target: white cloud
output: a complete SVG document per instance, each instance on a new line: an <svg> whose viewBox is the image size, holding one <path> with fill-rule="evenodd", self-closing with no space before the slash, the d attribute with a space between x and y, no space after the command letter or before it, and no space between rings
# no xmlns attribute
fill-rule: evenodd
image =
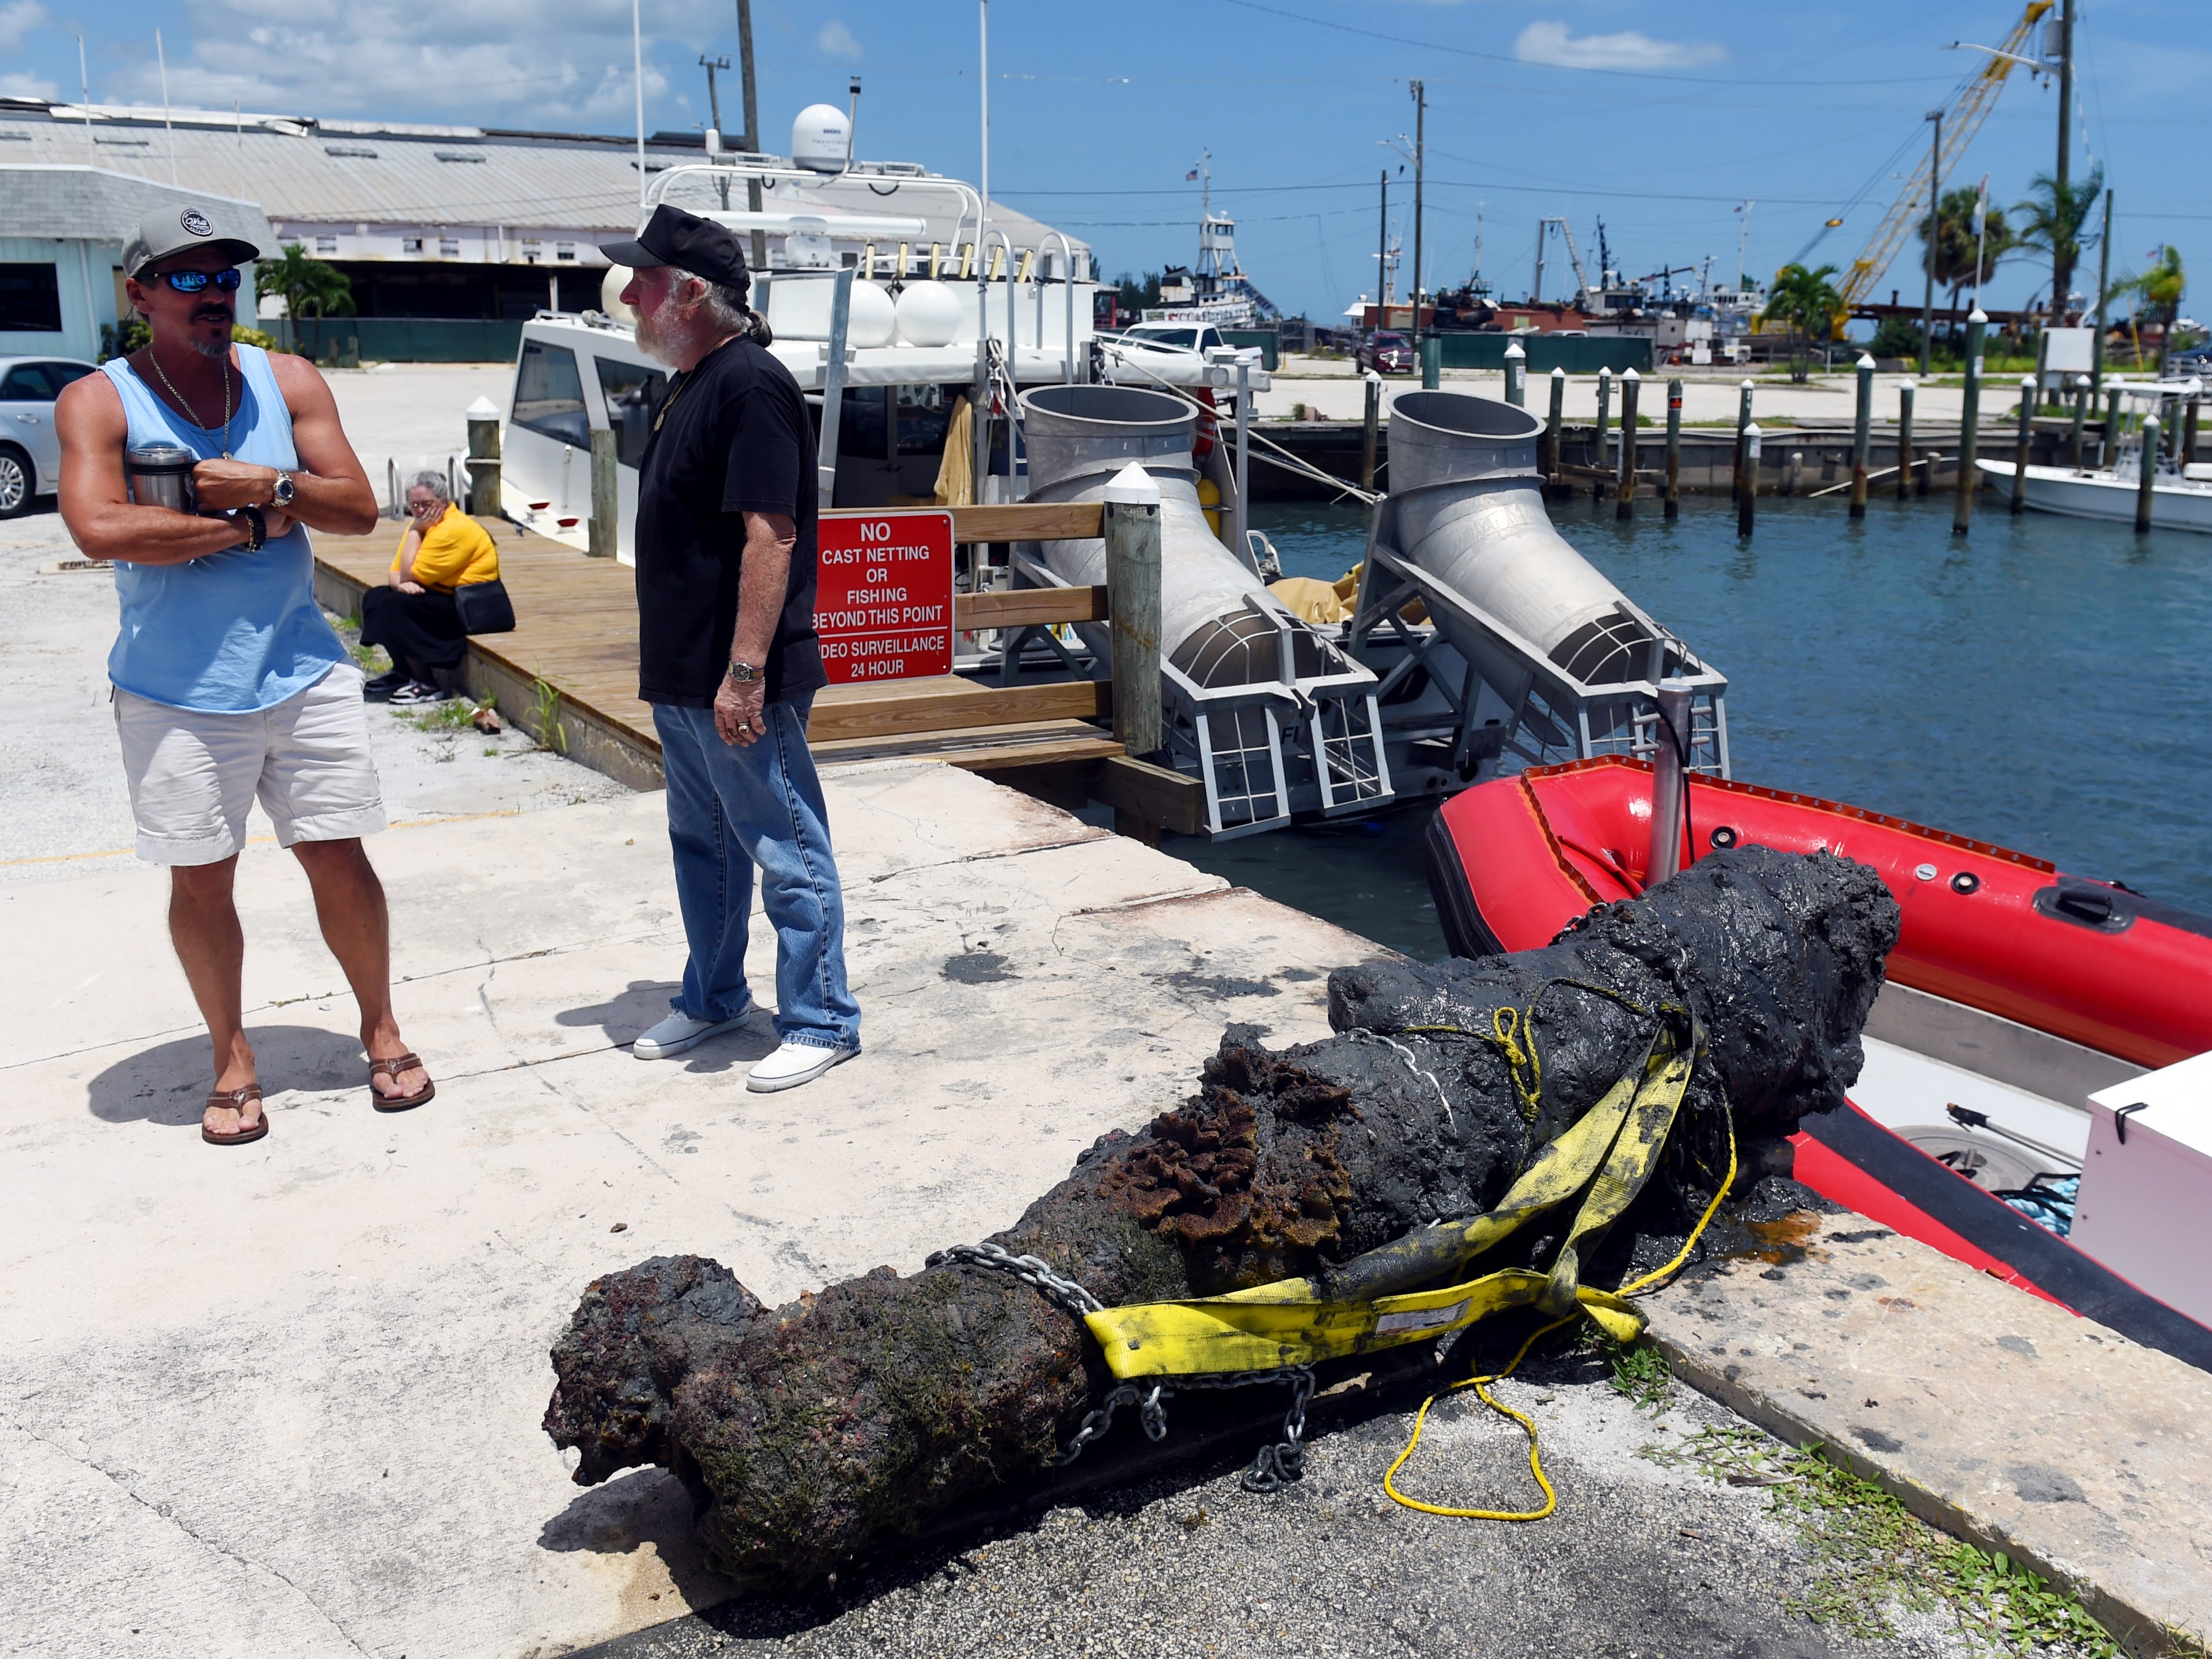
<svg viewBox="0 0 2212 1659"><path fill-rule="evenodd" d="M858 60L862 55L861 45L845 23L840 20L833 19L824 24L818 33L817 44L820 51L827 56Z"/></svg>
<svg viewBox="0 0 2212 1659"><path fill-rule="evenodd" d="M39 0L10 0L9 3L0 5L0 52L11 52L20 49L27 33L46 21L47 11ZM10 80L23 79L20 75Z"/></svg>
<svg viewBox="0 0 2212 1659"><path fill-rule="evenodd" d="M29 72L19 71L0 75L0 96L32 98L52 100L58 97L58 87L54 82Z"/></svg>
<svg viewBox="0 0 2212 1659"><path fill-rule="evenodd" d="M1574 69L1653 71L1697 67L1723 62L1728 55L1724 48L1715 43L1662 41L1633 31L1575 37L1565 23L1552 21L1531 22L1516 40L1516 54L1523 62Z"/></svg>

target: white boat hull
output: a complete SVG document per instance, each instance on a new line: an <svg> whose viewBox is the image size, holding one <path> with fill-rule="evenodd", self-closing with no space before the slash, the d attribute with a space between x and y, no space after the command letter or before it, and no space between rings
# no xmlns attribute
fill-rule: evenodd
<svg viewBox="0 0 2212 1659"><path fill-rule="evenodd" d="M2031 510L2081 518L2134 522L2138 487L2133 479L2116 478L2108 473L2076 471L2069 468L2030 465L2026 471L2025 504ZM2164 479L2153 486L2152 527L2212 533L2212 484ZM1976 464L2009 501L2013 492L2015 470L2012 462L1980 459Z"/></svg>

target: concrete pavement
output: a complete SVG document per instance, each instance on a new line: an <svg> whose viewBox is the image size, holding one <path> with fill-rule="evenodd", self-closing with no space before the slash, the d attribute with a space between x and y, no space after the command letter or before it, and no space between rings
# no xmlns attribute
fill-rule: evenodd
<svg viewBox="0 0 2212 1659"><path fill-rule="evenodd" d="M128 865L0 889L0 928L21 947L0 962L0 1209L9 1340L1 1347L0 1626L15 1652L470 1656L554 1652L641 1626L726 1594L697 1565L678 1488L653 1471L580 1492L538 1425L552 1380L545 1351L590 1277L662 1251L714 1254L771 1301L884 1262L912 1272L927 1249L1003 1227L1096 1136L1176 1099L1229 1019L1257 1020L1279 1042L1322 1035L1325 972L1375 947L1008 791L942 766L848 769L830 782L868 1052L805 1091L749 1096L740 1073L773 1042L764 1020L670 1064L640 1063L618 1047L661 1013L682 957L659 796L395 831L374 847L393 902L403 1028L439 1078L440 1098L414 1115L380 1118L368 1109L353 1012L289 856L252 847L240 867L250 1027L270 1097L270 1137L242 1150L205 1147L196 1133L207 1047L162 932L162 875ZM773 959L757 925L751 960Z"/></svg>

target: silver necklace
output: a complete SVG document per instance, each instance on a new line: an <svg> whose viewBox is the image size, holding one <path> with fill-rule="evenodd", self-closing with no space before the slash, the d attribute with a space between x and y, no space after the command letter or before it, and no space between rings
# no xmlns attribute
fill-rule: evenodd
<svg viewBox="0 0 2212 1659"><path fill-rule="evenodd" d="M149 344L147 354L163 385L190 421L204 433L211 433L214 428L200 423L196 410L166 374L153 348ZM233 459L230 445L231 429L235 412L233 407L228 354L222 358L223 384L222 459Z"/></svg>

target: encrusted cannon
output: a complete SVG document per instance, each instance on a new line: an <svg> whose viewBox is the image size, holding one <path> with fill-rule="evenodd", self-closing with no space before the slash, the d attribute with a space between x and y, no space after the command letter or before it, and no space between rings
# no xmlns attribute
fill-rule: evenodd
<svg viewBox="0 0 2212 1659"><path fill-rule="evenodd" d="M1198 1092L1137 1133L1102 1136L1062 1182L989 1243L1042 1261L1110 1307L1211 1296L1331 1269L1431 1224L1492 1207L1542 1149L1642 1062L1668 1010L1686 1014L1705 1041L1650 1184L1581 1269L1584 1284L1620 1284L1641 1238L1684 1236L1723 1181L1729 1145L1787 1135L1802 1115L1835 1108L1862 1064L1859 1035L1899 925L1896 905L1873 872L1825 853L1802 857L1753 847L1715 854L1637 900L1595 909L1546 948L1477 963L1384 963L1337 970L1328 981L1333 1038L1272 1053L1237 1027L1204 1066ZM580 1451L577 1482L590 1485L640 1463L668 1467L693 1493L700 1534L718 1569L750 1585L787 1589L817 1579L854 1555L915 1534L933 1516L997 1484L1028 1479L1062 1449L1115 1382L1094 1339L1061 1298L963 1256L902 1277L886 1266L770 1310L712 1260L659 1257L593 1281L551 1355L559 1382L544 1425L557 1444ZM1280 1404L1250 1389L1255 1420Z"/></svg>

